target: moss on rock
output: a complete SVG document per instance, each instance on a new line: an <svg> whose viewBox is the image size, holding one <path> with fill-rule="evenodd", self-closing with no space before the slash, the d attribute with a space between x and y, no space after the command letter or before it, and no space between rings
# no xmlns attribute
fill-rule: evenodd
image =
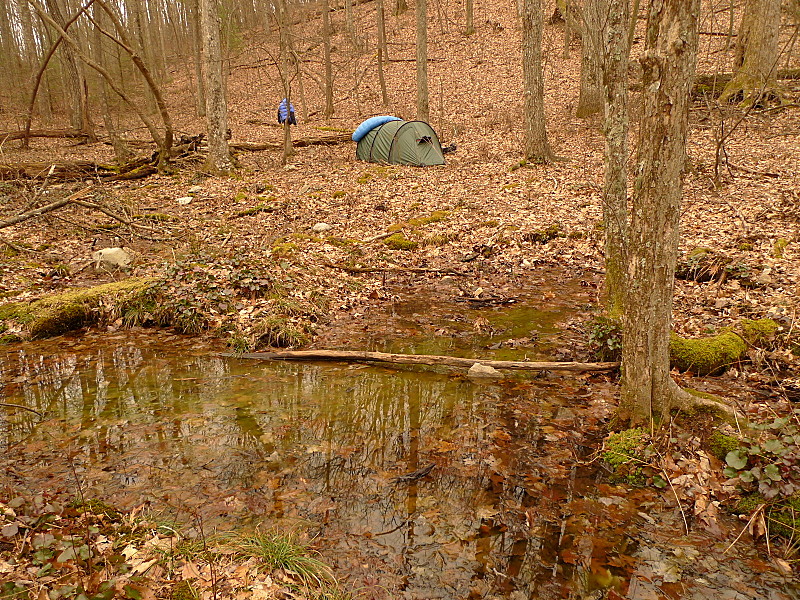
<svg viewBox="0 0 800 600"><path fill-rule="evenodd" d="M672 366L682 371L691 371L700 376L722 373L726 367L740 360L745 354L747 350L747 343L737 334L731 331L726 331L715 336L704 338L688 339L672 334L670 342L670 353Z"/></svg>

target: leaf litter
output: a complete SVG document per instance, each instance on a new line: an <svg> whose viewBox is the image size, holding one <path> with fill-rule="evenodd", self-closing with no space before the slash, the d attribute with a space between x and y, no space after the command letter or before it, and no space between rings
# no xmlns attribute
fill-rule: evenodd
<svg viewBox="0 0 800 600"><path fill-rule="evenodd" d="M272 154L241 154L242 171L234 179L209 179L186 172L115 185L98 193L131 213L168 215L157 223L167 242L140 238L80 210L4 230L11 242L32 247L39 253L2 260L3 295L20 301L68 287L110 281L125 274L84 268L94 247L124 242L137 252L131 274L169 276L164 295L180 300L209 299L190 306L212 330L238 329L253 345L264 337L254 324L276 304L260 292L270 277L288 283L285 295L303 305L287 318L317 343L334 347L431 334L466 340L468 350L501 351L487 317L476 316L471 323L428 317L418 308L401 320L394 314L407 295L427 294L428 303L444 305L456 298L533 296L545 308L561 304L581 315L581 304L597 304L602 271L601 189L603 140L596 122L573 119L579 57L560 58L561 28L545 27L548 126L556 149L570 161L511 169L519 160L521 102L510 102L508 90L520 88L518 32L511 6L489 6L486 23L468 43L445 18L430 47L474 68L468 75L432 62L430 76L449 90L441 112L433 124L460 144L445 169L426 170L355 163L349 145L301 148L285 169ZM572 392L577 403L547 417L532 437L520 425L538 413L531 406L513 408L502 424L496 414L467 443L455 436L430 441L422 450L433 463L435 481L450 482L422 497L401 525L408 532L437 523L425 540L453 559L440 569L452 581L470 580L467 592L479 597L495 585L512 597L520 575L512 559L531 532L547 538L526 584L558 598L563 584L614 589L619 576L628 581L627 597L782 597L786 561L742 543L723 556L722 548L746 523L731 523L724 506L733 492L721 474L723 465L702 446L696 431L678 435L647 463L649 481L664 480L664 489L633 490L599 484L584 472L615 404L606 380L587 378L579 384L558 380L551 387ZM264 515L288 500L288 515L324 522L328 531L320 544L356 588L378 597L386 590L412 589L432 573L430 565L405 563L394 547L363 522L338 529L331 521L342 500L306 493L304 477L294 479L274 441L291 438L296 422L246 430L241 439L259 439L261 446L229 444L227 457L206 436L214 421L200 411L180 420L193 451L190 470L156 446L130 445L129 439L169 440L169 428L119 415L103 415L112 435L97 442L96 456L71 456L72 444L88 444L86 426L50 418L37 427L64 432L62 440L16 438L5 457L1 573L3 581L30 581L29 567L6 559L42 516L60 525L36 541L60 549L49 561L72 582L97 588L107 582L121 598L160 592L158 584L131 581L165 567L131 544L119 554L137 575L104 567L103 578L87 579L84 545L102 556L125 535L109 516L95 519L67 507L75 500L73 468L86 488L115 503L126 520L140 514L143 488L153 483L186 514L233 521L248 513ZM735 398L750 420L764 421L789 412L797 339L799 205L797 111L756 112L727 142L727 153L749 170L727 169L720 189L711 184L715 148L711 130L733 115L693 107L681 239L682 255L708 245L730 258L732 276L709 282L676 280L675 328L682 335L698 337L744 318L774 317L781 325L780 344L717 377L677 376L683 385ZM257 102L252 102L250 70L234 68L230 76L233 134L256 142L276 139L276 129L255 123L278 97L274 84L260 80ZM197 581L204 598L229 592L213 586L219 578L250 585L254 597L286 594L290 583L281 574L250 584L250 566L214 560L183 564L179 576ZM93 344L66 338L40 354L22 375L4 364L5 394L47 383L51 367L78 374L77 365L58 362L57 353L85 354ZM549 348L535 339L531 352L570 360L586 358L581 320L562 320ZM355 439L339 447L315 440L304 454L342 472L362 468L353 460L365 450ZM387 481L415 471L400 462L360 473L369 499L380 505ZM105 147L75 148L37 142L28 158L108 157ZM148 346L154 334L118 333L124 324L115 319L108 324L112 344ZM447 494L465 482L488 493L466 511ZM725 70L711 36L701 44L699 71ZM4 211L16 212L36 184L21 182L5 193ZM362 119L361 108L347 100L337 106L337 124L352 128ZM413 113L413 89L391 89L395 113ZM392 250L378 238L396 227L418 247ZM412 65L398 61L389 82L413 80ZM182 130L200 130L200 123L184 111L175 112ZM139 372L157 382L164 363L155 358ZM189 395L207 375L193 373L177 387ZM202 355L217 346L192 346L176 335L169 343ZM754 538L765 534L762 520L748 524ZM202 186L189 204L180 203L194 184ZM378 268L383 272L360 274L341 267ZM70 193L68 184L44 189L48 194ZM467 330L488 334L488 340L472 341ZM558 279L586 284L582 294ZM413 55L413 44L403 42L396 51ZM298 126L297 135L313 133L312 123ZM396 27L409 26L412 14L397 18ZM594 579L581 584L578 564ZM246 429L250 415L239 413L237 423ZM439 269L442 273L415 273L409 269ZM332 229L313 230L322 221ZM206 369L225 371L217 362Z"/></svg>

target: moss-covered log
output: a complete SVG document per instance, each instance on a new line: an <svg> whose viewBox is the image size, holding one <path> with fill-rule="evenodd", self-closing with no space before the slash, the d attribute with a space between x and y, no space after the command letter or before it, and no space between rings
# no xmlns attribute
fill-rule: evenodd
<svg viewBox="0 0 800 600"><path fill-rule="evenodd" d="M741 360L746 354L748 345L742 337L732 331L726 331L715 336L705 338L685 339L673 333L670 343L670 351L671 365L682 371L689 371L702 376L722 373L727 367Z"/></svg>
<svg viewBox="0 0 800 600"><path fill-rule="evenodd" d="M39 339L58 335L88 325L124 317L128 308L140 298L154 280L150 278L132 278L121 281L105 284L96 287L70 290L59 294L50 295L31 302L13 302L0 306L0 320L6 321L10 328L22 329L30 339Z"/></svg>

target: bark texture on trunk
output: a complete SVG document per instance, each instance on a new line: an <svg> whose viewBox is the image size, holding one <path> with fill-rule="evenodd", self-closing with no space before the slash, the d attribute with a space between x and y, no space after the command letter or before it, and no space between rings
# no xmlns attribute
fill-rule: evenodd
<svg viewBox="0 0 800 600"><path fill-rule="evenodd" d="M628 74L629 54L626 36L628 28L628 3L611 0L598 0L608 17L604 43L605 57L602 72L604 96L605 118L604 126L606 142L605 153L605 177L603 201L603 220L605 227L605 295L606 309L611 317L621 317L624 308L625 292L627 225L627 171L628 149L627 141L629 125L627 78Z"/></svg>
<svg viewBox="0 0 800 600"><path fill-rule="evenodd" d="M725 88L720 98L721 102L739 99L746 104L758 102L764 95L772 93L777 89L778 43L781 9L781 0L746 0L744 9L734 64L735 75Z"/></svg>
<svg viewBox="0 0 800 600"><path fill-rule="evenodd" d="M670 377L669 346L672 318L672 298L679 233L678 229L690 94L697 50L697 19L701 0L664 0L650 4L644 54L641 59L643 70L643 105L629 235L627 284L628 294L623 326L623 370L619 418L637 424L647 423L651 418L666 417L671 407L678 402L680 390Z"/></svg>
<svg viewBox="0 0 800 600"><path fill-rule="evenodd" d="M544 108L544 89L542 63L542 47L543 5L542 0L525 0L522 12L522 45L525 139L524 158L536 162L550 162L553 158L546 132Z"/></svg>
<svg viewBox="0 0 800 600"><path fill-rule="evenodd" d="M220 39L220 25L217 0L200 0L200 14L203 37L203 66L206 96L206 118L208 133L208 154L205 167L214 174L226 174L234 168L228 145L228 132L227 109L222 68L222 53Z"/></svg>

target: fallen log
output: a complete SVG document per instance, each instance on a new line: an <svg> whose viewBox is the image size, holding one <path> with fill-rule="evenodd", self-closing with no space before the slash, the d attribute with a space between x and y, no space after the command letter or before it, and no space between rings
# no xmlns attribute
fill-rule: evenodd
<svg viewBox="0 0 800 600"><path fill-rule="evenodd" d="M352 141L351 133L342 133L338 134L317 137L301 138L293 140L292 144L294 148L317 145L332 145ZM262 143L246 142L233 142L228 145L232 150L247 151L259 151L272 149L283 150L283 143L271 142Z"/></svg>
<svg viewBox="0 0 800 600"><path fill-rule="evenodd" d="M258 360L334 361L343 362L375 362L397 364L413 364L437 366L470 367L476 363L498 369L527 370L541 371L546 370L579 372L596 371L612 371L619 368L619 362L582 363L576 362L542 362L520 361L490 360L433 355L416 355L361 351L318 350L260 352L239 354L233 353L221 353L220 356Z"/></svg>
<svg viewBox="0 0 800 600"><path fill-rule="evenodd" d="M129 163L120 167L113 165L84 160L79 160L68 162L47 163L43 162L0 163L0 179L45 179L65 181L91 178L112 181L136 179L146 177L157 172L157 168L153 164L152 156L133 160Z"/></svg>

